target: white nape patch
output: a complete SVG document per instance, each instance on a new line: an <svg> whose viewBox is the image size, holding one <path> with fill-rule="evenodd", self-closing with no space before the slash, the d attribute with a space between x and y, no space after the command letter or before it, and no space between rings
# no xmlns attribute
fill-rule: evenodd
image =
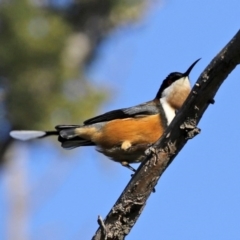
<svg viewBox="0 0 240 240"><path fill-rule="evenodd" d="M41 137L47 134L45 133L47 132L41 131L35 131L25 130L22 130L18 131L11 131L10 134L11 137L16 139L25 141L28 140Z"/></svg>
<svg viewBox="0 0 240 240"><path fill-rule="evenodd" d="M168 125L169 125L175 116L176 115L175 113L175 109L170 106L165 97L160 99L160 103L161 103L167 119Z"/></svg>

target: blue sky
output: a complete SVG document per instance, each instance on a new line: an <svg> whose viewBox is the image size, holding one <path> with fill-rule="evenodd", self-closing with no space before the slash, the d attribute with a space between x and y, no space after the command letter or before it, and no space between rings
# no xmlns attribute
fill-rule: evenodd
<svg viewBox="0 0 240 240"><path fill-rule="evenodd" d="M128 240L163 239L167 240L184 239L219 239L240 239L240 233L240 174L240 127L238 123L240 112L238 105L240 101L240 70L238 66L229 76L216 95L214 105L209 106L199 125L202 131L200 135L188 142L161 178L156 188L156 193L151 195L143 212L138 221L127 238ZM239 14L240 0L200 1L182 0L184 1L164 1L152 6L139 23L133 26L124 26L113 32L100 46L97 59L86 72L95 84L105 85L112 89L112 97L99 112L130 106L153 99L162 81L170 72L177 71L184 72L192 62L201 57L201 61L195 66L190 76L192 84L212 59L239 30L240 22ZM48 140L27 144L18 144L19 156L24 155L29 160L25 163L28 173L28 187L35 190L29 192L28 232L31 239L51 239L61 240L90 239L97 228L97 215L105 217L130 179L130 172L116 163L112 162L90 148L68 151L59 151L55 144ZM2 174L0 184L0 210L1 214L0 231L0 239L6 239L9 200L6 195L6 174ZM44 176L48 168L52 173L47 175L47 180Z"/></svg>

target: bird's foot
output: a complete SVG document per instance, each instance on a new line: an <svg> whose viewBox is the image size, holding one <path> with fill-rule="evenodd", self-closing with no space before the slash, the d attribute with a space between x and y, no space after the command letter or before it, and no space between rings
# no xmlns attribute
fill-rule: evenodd
<svg viewBox="0 0 240 240"><path fill-rule="evenodd" d="M125 161L121 162L121 165L129 169L135 173L137 171L131 166L130 166L128 162L123 162Z"/></svg>

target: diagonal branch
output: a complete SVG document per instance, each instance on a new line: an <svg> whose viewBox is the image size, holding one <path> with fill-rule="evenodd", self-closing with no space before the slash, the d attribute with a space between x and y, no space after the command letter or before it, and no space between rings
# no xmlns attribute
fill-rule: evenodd
<svg viewBox="0 0 240 240"><path fill-rule="evenodd" d="M212 61L202 73L193 88L188 98L179 112L165 132L163 136L150 148L146 152L147 156L146 159L140 166L111 210L104 221L105 231L103 232L100 226L93 238L95 240L115 239L117 240L124 239L136 222L144 208L147 200L158 181L160 177L189 139L193 137L201 131L196 126L210 103L214 103L213 98L221 85L228 75L240 62L240 31L233 37L233 38Z"/></svg>

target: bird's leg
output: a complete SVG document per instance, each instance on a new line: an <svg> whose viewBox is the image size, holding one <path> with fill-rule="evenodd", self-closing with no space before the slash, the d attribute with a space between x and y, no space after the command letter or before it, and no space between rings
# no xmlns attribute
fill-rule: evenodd
<svg viewBox="0 0 240 240"><path fill-rule="evenodd" d="M121 165L129 169L135 173L137 171L131 166L130 166L128 162L123 162L125 161L121 162Z"/></svg>

